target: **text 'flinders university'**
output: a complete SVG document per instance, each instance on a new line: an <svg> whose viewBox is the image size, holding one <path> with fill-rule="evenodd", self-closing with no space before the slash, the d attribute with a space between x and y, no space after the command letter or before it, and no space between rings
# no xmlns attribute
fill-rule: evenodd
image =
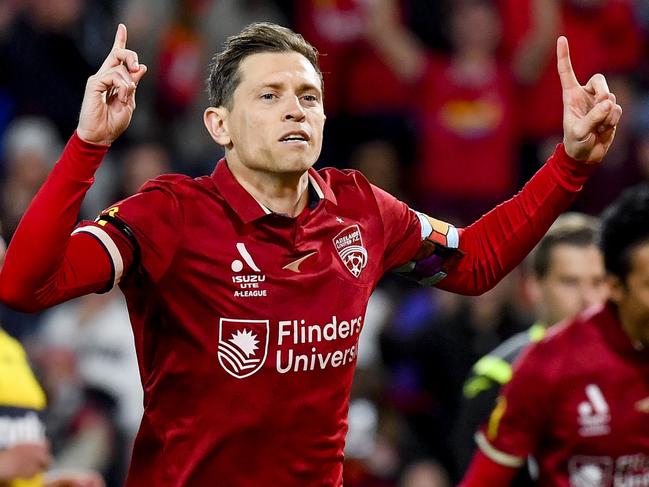
<svg viewBox="0 0 649 487"><path fill-rule="evenodd" d="M279 373L307 371L343 366L354 361L357 353L358 339L354 340L353 345L345 348L326 352L317 350L316 344L341 340L360 335L363 317L359 316L350 320L338 320L335 314L328 323L321 325L316 323L307 325L305 320L283 320L278 322L278 346L276 358L276 366ZM309 353L296 353L292 345L314 344Z"/></svg>

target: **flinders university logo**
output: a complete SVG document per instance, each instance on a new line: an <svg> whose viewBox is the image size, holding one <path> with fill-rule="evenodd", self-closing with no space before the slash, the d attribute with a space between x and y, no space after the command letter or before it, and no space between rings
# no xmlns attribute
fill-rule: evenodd
<svg viewBox="0 0 649 487"><path fill-rule="evenodd" d="M269 327L269 320L253 320L221 318L219 325L218 358L221 365L227 373L238 379L242 379L252 375L262 367L266 359L268 349Z"/></svg>
<svg viewBox="0 0 649 487"><path fill-rule="evenodd" d="M568 467L570 476L570 487L602 487L612 485L614 465L611 457L599 457L575 456L570 459Z"/></svg>
<svg viewBox="0 0 649 487"><path fill-rule="evenodd" d="M344 229L333 238L333 242L338 255L349 271L354 277L358 278L364 268L366 267L368 258L367 252L363 245L360 229L358 225L353 225Z"/></svg>

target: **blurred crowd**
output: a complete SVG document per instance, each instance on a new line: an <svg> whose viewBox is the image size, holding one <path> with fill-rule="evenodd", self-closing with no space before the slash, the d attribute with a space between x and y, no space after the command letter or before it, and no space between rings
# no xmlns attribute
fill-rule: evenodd
<svg viewBox="0 0 649 487"><path fill-rule="evenodd" d="M555 49L557 35L567 35L578 80L585 82L593 73L603 73L625 112L613 148L572 209L596 216L626 186L649 178L649 32L649 4L643 0L0 0L0 219L5 240L9 241L22 215L75 128L86 79L96 71L110 48L118 21L128 26L128 45L150 69L138 88L136 114L128 131L113 146L84 205L82 218L92 219L111 203L131 194L148 179L169 171L196 176L210 172L223 153L203 128L202 113L207 103L204 85L208 63L225 39L253 21L271 21L294 28L319 49L325 82L326 139L318 165L360 169L371 181L422 211L462 227L514 193L545 160L562 137L562 104ZM362 333L347 444L345 485L351 487L448 487L462 475L452 445L464 380L475 362L504 340L530 326L534 319L525 282L526 270L521 267L485 296L468 298L416 287L396 278L386 277L372 297ZM109 487L121 485L141 414L142 396L128 317L120 292L87 296L40 315L24 315L3 308L1 326L24 343L48 399L45 423L57 467L78 466L102 472Z"/></svg>

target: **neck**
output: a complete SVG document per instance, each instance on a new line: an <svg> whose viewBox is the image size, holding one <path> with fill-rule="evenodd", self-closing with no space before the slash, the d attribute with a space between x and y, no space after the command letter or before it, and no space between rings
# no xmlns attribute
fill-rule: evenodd
<svg viewBox="0 0 649 487"><path fill-rule="evenodd" d="M646 339L638 325L637 320L630 311L623 305L618 304L617 309L621 325L623 330L629 338L636 349L644 349L649 345L646 341Z"/></svg>
<svg viewBox="0 0 649 487"><path fill-rule="evenodd" d="M226 158L231 172L239 184L260 203L273 212L287 215L293 217L299 215L308 203L308 172L292 173L280 173L251 169L236 161Z"/></svg>

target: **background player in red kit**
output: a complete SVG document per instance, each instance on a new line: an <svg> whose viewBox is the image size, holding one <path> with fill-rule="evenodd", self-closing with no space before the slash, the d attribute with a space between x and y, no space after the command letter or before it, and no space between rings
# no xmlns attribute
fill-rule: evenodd
<svg viewBox="0 0 649 487"><path fill-rule="evenodd" d="M342 484L342 464L349 395L366 305L371 292L384 272L396 268L421 282L461 293L480 293L491 287L522 259L574 197L611 144L622 111L600 75L581 87L571 70L566 39L557 42L565 108L565 138L552 157L518 195L463 230L414 211L355 172L311 169L320 154L324 122L322 81L315 50L291 30L268 24L253 24L229 40L224 51L215 57L208 84L211 106L205 112L205 124L213 139L225 148L226 158L218 163L212 175L193 179L178 175L163 176L145 184L139 193L105 210L95 222L83 222L74 229L81 202L108 147L128 126L135 106L135 86L147 70L126 47L126 28L120 24L113 49L98 73L88 80L77 131L23 218L13 238L0 277L0 299L17 309L37 310L82 294L104 291L119 283L127 299L145 394L145 412L135 445L127 485L338 486Z"/></svg>
<svg viewBox="0 0 649 487"><path fill-rule="evenodd" d="M531 454L539 470L537 486L600 487L630 485L642 487L649 484L649 303L649 186L643 185L628 190L603 214L601 246L611 287L611 299L603 306L583 313L571 321L552 329L547 337L527 350L515 366L511 381L506 385L488 422L476 437L480 450L474 458L461 487L490 485L496 487L509 485L517 470Z"/></svg>
<svg viewBox="0 0 649 487"><path fill-rule="evenodd" d="M511 378L512 366L530 344L540 340L547 334L547 329L557 323L574 317L579 313L593 306L602 304L609 296L603 255L598 245L599 221L581 213L564 213L555 222L530 255L525 285L534 304L536 322L528 329L510 337L476 363L465 383L460 411L458 416L455 443L456 458L461 472L465 472L476 450L475 433L490 416L502 388ZM522 468L512 485L521 486L534 485L526 468Z"/></svg>

